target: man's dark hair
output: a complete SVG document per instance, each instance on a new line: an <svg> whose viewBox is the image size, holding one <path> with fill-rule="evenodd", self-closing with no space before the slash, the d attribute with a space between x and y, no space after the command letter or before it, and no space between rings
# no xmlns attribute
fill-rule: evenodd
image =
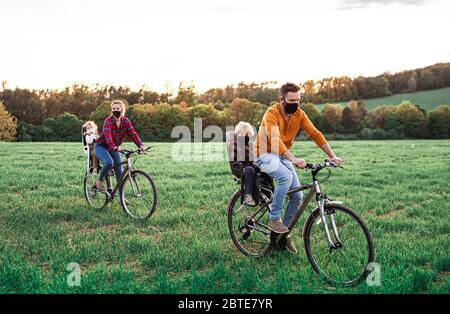
<svg viewBox="0 0 450 314"><path fill-rule="evenodd" d="M279 96L280 98L284 98L287 93L290 92L296 92L300 91L300 87L297 85L293 83L289 83L289 82L281 86L279 90Z"/></svg>

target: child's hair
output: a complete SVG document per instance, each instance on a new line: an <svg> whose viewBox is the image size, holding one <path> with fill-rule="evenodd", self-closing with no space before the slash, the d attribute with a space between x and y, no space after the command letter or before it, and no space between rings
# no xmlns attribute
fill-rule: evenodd
<svg viewBox="0 0 450 314"><path fill-rule="evenodd" d="M236 125L235 130L236 137L237 136L247 136L251 137L254 135L254 131L253 128L250 123L241 121Z"/></svg>
<svg viewBox="0 0 450 314"><path fill-rule="evenodd" d="M94 130L94 134L98 134L98 128L94 121L88 121L84 123L82 128L83 130L83 134L85 135L87 131L87 126L90 125L91 125L91 126Z"/></svg>

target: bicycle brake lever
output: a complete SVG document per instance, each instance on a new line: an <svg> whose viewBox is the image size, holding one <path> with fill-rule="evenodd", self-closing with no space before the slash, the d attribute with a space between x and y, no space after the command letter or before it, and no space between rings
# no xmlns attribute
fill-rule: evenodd
<svg viewBox="0 0 450 314"><path fill-rule="evenodd" d="M152 147L150 146L148 147L147 147L143 150L139 149L138 152L140 154L144 154Z"/></svg>

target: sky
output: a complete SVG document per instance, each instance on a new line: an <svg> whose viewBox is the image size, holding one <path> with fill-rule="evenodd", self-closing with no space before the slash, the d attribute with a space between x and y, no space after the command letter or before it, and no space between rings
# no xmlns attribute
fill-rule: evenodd
<svg viewBox="0 0 450 314"><path fill-rule="evenodd" d="M62 88L74 83L126 85L134 89L144 85L149 89L160 92L175 92L180 81L194 84L198 92L241 82L286 81L297 82L331 76L376 75L387 71L394 72L450 61L450 42L448 34L450 30L450 1L442 0L326 0L310 1L288 0L165 0L161 1L129 0L0 0L0 81L7 80L9 88Z"/></svg>

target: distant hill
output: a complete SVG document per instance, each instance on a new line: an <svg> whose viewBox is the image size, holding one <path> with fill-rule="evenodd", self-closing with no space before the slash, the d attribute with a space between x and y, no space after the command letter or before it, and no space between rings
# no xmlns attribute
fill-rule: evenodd
<svg viewBox="0 0 450 314"><path fill-rule="evenodd" d="M450 105L450 87L447 88L409 93L398 94L386 97L377 98L365 100L364 101L366 108L370 111L374 109L379 106L386 105L396 105L401 103L402 101L407 100L414 104L418 105L427 111L430 111L439 106L445 104ZM348 102L337 102L343 106L347 106ZM317 105L320 110L322 110L325 104Z"/></svg>

